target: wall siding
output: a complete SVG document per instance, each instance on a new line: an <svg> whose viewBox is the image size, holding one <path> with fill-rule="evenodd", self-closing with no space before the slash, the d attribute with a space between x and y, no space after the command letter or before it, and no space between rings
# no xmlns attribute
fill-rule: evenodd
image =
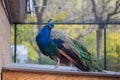
<svg viewBox="0 0 120 80"><path fill-rule="evenodd" d="M17 71L3 71L2 79L5 80L120 80L120 77L110 77L100 76L96 76L82 75L67 74L52 73L43 72L39 72L35 73L36 72L31 72Z"/></svg>
<svg viewBox="0 0 120 80"><path fill-rule="evenodd" d="M11 47L10 49L11 44L10 33L10 24L8 20L4 11L4 9L0 0L0 77L1 75L1 70L2 66L4 66L6 64L11 63Z"/></svg>

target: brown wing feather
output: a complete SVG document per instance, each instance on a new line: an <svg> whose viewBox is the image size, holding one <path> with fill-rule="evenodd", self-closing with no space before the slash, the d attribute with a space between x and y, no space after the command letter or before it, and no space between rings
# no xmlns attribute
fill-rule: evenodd
<svg viewBox="0 0 120 80"><path fill-rule="evenodd" d="M59 49L59 53L67 58L67 59L75 64L77 63L70 57L70 56L66 54L63 50Z"/></svg>
<svg viewBox="0 0 120 80"><path fill-rule="evenodd" d="M79 55L77 54L80 54L76 51L77 50L73 48L70 44L64 43L62 44L59 46L58 45L59 50L58 48L60 54L67 58L67 59L80 69L80 70L85 71L89 71L89 68L83 64L81 57L79 57Z"/></svg>

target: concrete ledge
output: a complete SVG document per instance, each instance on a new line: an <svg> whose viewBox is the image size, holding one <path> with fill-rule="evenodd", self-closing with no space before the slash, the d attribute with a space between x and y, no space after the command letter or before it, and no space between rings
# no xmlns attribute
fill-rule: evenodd
<svg viewBox="0 0 120 80"><path fill-rule="evenodd" d="M48 80L48 76L49 78L49 80L77 80L81 79L82 80L82 79L87 80L120 80L120 73L118 72L112 72L108 71L100 72L83 72L74 67L70 67L62 66L59 67L57 71L55 68L55 66L51 65L45 65L29 64L11 64L4 66L2 69L2 80L22 80L22 78L24 78L23 80ZM7 79L8 78L10 79Z"/></svg>

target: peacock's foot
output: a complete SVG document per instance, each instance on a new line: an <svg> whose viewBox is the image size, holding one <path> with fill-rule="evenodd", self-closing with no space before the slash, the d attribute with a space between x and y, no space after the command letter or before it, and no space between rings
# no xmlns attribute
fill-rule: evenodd
<svg viewBox="0 0 120 80"><path fill-rule="evenodd" d="M60 65L60 60L61 59L57 58L57 64L55 66L55 70L60 71L59 67Z"/></svg>
<svg viewBox="0 0 120 80"><path fill-rule="evenodd" d="M55 70L60 71L59 66L57 65L55 65Z"/></svg>

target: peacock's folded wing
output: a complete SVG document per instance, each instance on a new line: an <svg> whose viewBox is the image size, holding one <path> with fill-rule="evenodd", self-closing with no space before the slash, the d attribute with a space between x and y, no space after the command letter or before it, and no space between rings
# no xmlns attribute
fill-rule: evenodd
<svg viewBox="0 0 120 80"><path fill-rule="evenodd" d="M65 34L61 32L56 30L52 30L51 35L53 39L60 39L65 43L63 44L58 46L58 43L57 45L59 49L59 53L60 51L62 55L66 56L66 58L67 58L74 63L73 59L72 61L71 59L73 55L73 54L68 54L71 52L72 53L73 51L75 56L76 55L79 56L81 64L86 67L92 70L93 72L93 70L97 70L100 71L100 70L95 61L92 57L90 52L79 42L76 40L71 39L70 37ZM76 59L76 57L73 58ZM68 56L70 57L67 57Z"/></svg>
<svg viewBox="0 0 120 80"><path fill-rule="evenodd" d="M77 52L76 53L82 57L84 59L91 60L90 56L91 54L84 48L85 47L79 44L78 43L77 41L72 39L67 35L57 30L52 30L51 33L52 38L54 39L58 39L59 38L64 41L64 42L69 44L73 46L72 47L75 49L73 50Z"/></svg>
<svg viewBox="0 0 120 80"><path fill-rule="evenodd" d="M68 43L72 45L73 46L75 46L73 42L67 34L66 36L66 34L54 29L51 31L51 38L56 39L60 38L62 40L66 43Z"/></svg>
<svg viewBox="0 0 120 80"><path fill-rule="evenodd" d="M89 71L89 67L85 65L84 64L81 57L79 56L79 52L70 44L69 43L65 43L63 40L59 39L53 39L54 43L57 45L59 52L59 53L61 56L59 57L64 57L71 62L77 67L81 70L84 71Z"/></svg>

